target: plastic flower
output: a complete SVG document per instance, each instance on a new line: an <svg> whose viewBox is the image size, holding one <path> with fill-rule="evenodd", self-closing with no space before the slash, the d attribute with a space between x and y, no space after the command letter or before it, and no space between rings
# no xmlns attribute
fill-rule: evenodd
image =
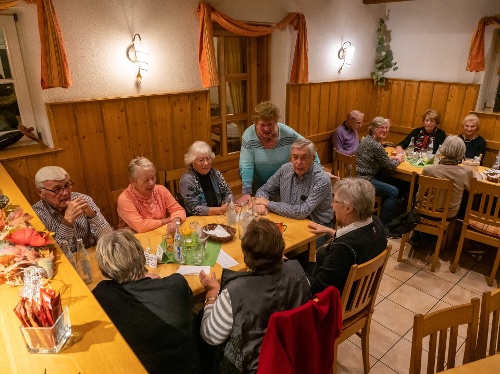
<svg viewBox="0 0 500 374"><path fill-rule="evenodd" d="M48 232L46 235L42 235L35 230L30 228L21 228L14 231L4 239L7 241L12 242L15 244L35 247L39 247L47 245L53 243L48 236Z"/></svg>

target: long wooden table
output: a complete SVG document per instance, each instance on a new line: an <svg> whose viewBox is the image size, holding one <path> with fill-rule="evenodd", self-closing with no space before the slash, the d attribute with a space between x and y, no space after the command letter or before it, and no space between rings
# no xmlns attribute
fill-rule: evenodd
<svg viewBox="0 0 500 374"><path fill-rule="evenodd" d="M92 294L60 250L56 247L55 254L55 277L49 281L49 285L53 288L60 291L63 306L68 306L72 328L72 335L59 354L29 354L19 328L20 322L12 310L19 301L21 288L4 285L0 285L0 373L45 373L49 374L60 373L147 373L144 368ZM31 222L36 229L43 230L44 226L33 211L27 201L3 166L0 163L0 189L9 197L12 204L20 205L23 209L34 217Z"/></svg>
<svg viewBox="0 0 500 374"><path fill-rule="evenodd" d="M500 373L500 353L480 360L474 361L464 365L458 366L454 368L446 370L442 373L453 374L496 374Z"/></svg>
<svg viewBox="0 0 500 374"><path fill-rule="evenodd" d="M285 246L285 253L292 253L297 254L305 251L309 251L309 259L314 261L316 250L316 239L322 236L309 232L308 226L309 220L297 220L270 213L265 217L275 222L282 222L288 226L284 234ZM240 271L247 268L243 260L243 254L241 250L241 241L237 234L231 242L222 244L221 248L239 263L230 270ZM166 225L149 232L135 234L145 249L149 244L151 248L151 253L154 253L158 245L162 240L162 235L165 233ZM198 301L203 299L205 291L199 281L198 275L187 275L186 278L192 290L196 300ZM151 272L156 273L163 277L170 275L178 270L179 264L160 264L156 269L148 268ZM206 216L200 217L193 216L187 218L186 222L182 225L186 225L196 220L202 227L209 223L216 223L216 216ZM218 263L210 269L215 272L219 281L222 273L222 268Z"/></svg>

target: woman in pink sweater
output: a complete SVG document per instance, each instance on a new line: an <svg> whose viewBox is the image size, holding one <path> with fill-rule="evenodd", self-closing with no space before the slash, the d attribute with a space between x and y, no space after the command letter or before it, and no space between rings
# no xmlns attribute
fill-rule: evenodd
<svg viewBox="0 0 500 374"><path fill-rule="evenodd" d="M130 184L119 196L117 202L117 210L119 218L119 228L129 228L137 232L144 232L153 230L163 225L168 224L168 231L175 231L175 226L177 221L183 222L186 217L186 212L165 187L156 184L156 169L152 163L146 158L142 157L137 157L130 162L128 171L129 171Z"/></svg>

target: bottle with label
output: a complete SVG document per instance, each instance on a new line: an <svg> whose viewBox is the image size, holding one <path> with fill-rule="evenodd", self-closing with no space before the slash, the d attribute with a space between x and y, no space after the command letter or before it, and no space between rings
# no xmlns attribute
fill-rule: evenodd
<svg viewBox="0 0 500 374"><path fill-rule="evenodd" d="M432 160L434 152L433 151L434 146L433 145L434 139L435 138L431 137L428 144L426 151L426 154L427 162L431 162L434 160Z"/></svg>
<svg viewBox="0 0 500 374"><path fill-rule="evenodd" d="M406 149L406 153L407 157L412 157L414 150L414 137L412 137L410 142L407 148Z"/></svg>
<svg viewBox="0 0 500 374"><path fill-rule="evenodd" d="M442 145L440 145L435 155L434 156L434 162L433 160L434 165L439 164L439 162L441 158L441 153Z"/></svg>
<svg viewBox="0 0 500 374"><path fill-rule="evenodd" d="M61 240L60 245L60 247L64 254L67 258L68 260L74 268L74 269L78 271L77 263L76 262L73 254L69 249L68 242L65 240Z"/></svg>
<svg viewBox="0 0 500 374"><path fill-rule="evenodd" d="M84 246L82 239L78 238L77 241L77 261L78 265L77 269L80 276L86 284L91 283L93 279L91 265L89 257L87 252Z"/></svg>
<svg viewBox="0 0 500 374"><path fill-rule="evenodd" d="M174 236L174 259L177 263L184 264L185 264L183 249L183 237L181 233L181 223L177 221L176 224L176 228Z"/></svg>
<svg viewBox="0 0 500 374"><path fill-rule="evenodd" d="M227 218L227 224L231 226L237 225L236 224L236 211L233 199L233 198L232 194L230 197L230 201L228 205L227 214L226 212Z"/></svg>

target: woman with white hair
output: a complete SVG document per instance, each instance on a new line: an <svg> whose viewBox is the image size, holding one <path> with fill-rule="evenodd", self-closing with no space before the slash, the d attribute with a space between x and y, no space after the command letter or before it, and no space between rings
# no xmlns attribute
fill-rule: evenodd
<svg viewBox="0 0 500 374"><path fill-rule="evenodd" d="M474 114L468 114L464 119L462 123L463 127L463 134L459 135L465 144L466 149L465 154L465 158L472 159L481 156L481 165L484 156L486 152L486 142L484 138L477 134L479 128L480 122L478 117Z"/></svg>
<svg viewBox="0 0 500 374"><path fill-rule="evenodd" d="M184 161L188 171L181 178L179 184L180 190L178 198L187 211L188 215L216 215L226 213L227 208L232 195L232 193L222 174L217 170L212 168L212 163L215 156L210 147L206 142L200 141L195 141L189 148L184 157Z"/></svg>
<svg viewBox="0 0 500 374"><path fill-rule="evenodd" d="M423 167L422 175L427 176L450 179L454 181L453 188L453 192L448 213L448 218L450 219L456 216L459 210L464 189L469 189L470 181L473 175L471 170L467 168L458 166L459 164L464 157L466 147L465 144L461 138L457 136L448 136L443 143L441 147L441 157L439 164Z"/></svg>
<svg viewBox="0 0 500 374"><path fill-rule="evenodd" d="M129 228L137 232L144 232L153 230L163 225L168 225L168 230L172 232L175 231L176 222L183 222L186 217L186 212L171 194L167 188L161 185L156 184L156 168L146 157L137 157L131 161L128 168L130 184L119 196L117 202L117 210L119 218L119 228Z"/></svg>

